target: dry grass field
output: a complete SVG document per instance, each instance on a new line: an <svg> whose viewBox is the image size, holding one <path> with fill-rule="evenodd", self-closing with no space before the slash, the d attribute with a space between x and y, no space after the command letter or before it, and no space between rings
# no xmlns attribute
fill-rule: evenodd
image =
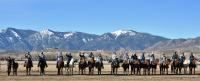
<svg viewBox="0 0 200 81"><path fill-rule="evenodd" d="M197 74L195 75L175 75L171 74L167 75L158 75L160 74L154 75L122 75L122 68L119 69L119 75L110 75L110 64L104 61L105 67L103 70L103 75L79 75L78 72L78 67L76 64L75 71L74 75L66 75L66 72L64 72L64 75L56 75L57 71L56 73L55 63L57 62L53 61L48 61L48 63L49 67L45 69L47 70L46 75L42 76L39 76L39 69L40 68L36 67L37 63L37 61L34 61L34 66L32 70L32 75L30 76L26 76L25 73L25 69L23 66L23 61L19 61L18 63L20 64L18 71L18 76L7 76L6 71L6 62L4 61L5 62L1 62L0 77L0 81L199 81L200 79L200 68L198 67L196 71ZM158 68L157 73L159 72L159 69Z"/></svg>

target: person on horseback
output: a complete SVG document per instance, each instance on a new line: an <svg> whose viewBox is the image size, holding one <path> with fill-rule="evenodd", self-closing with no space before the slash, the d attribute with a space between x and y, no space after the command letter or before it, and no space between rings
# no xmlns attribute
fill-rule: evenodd
<svg viewBox="0 0 200 81"><path fill-rule="evenodd" d="M113 53L112 56L112 61L117 61L117 57L116 53Z"/></svg>
<svg viewBox="0 0 200 81"><path fill-rule="evenodd" d="M166 59L166 58L165 54L163 54L160 59L160 64L163 65L165 63Z"/></svg>
<svg viewBox="0 0 200 81"><path fill-rule="evenodd" d="M144 63L145 61L145 57L143 52L140 60L141 60L141 63Z"/></svg>
<svg viewBox="0 0 200 81"><path fill-rule="evenodd" d="M73 57L70 52L69 55L67 52L66 54L67 66L68 67L70 62Z"/></svg>
<svg viewBox="0 0 200 81"><path fill-rule="evenodd" d="M123 63L128 62L129 57L128 54L129 53L125 53L123 56Z"/></svg>
<svg viewBox="0 0 200 81"><path fill-rule="evenodd" d="M133 53L131 57L132 61L134 61L138 60L138 58L136 54L136 52L133 56Z"/></svg>
<svg viewBox="0 0 200 81"><path fill-rule="evenodd" d="M91 52L89 56L89 58L94 58L94 54Z"/></svg>
<svg viewBox="0 0 200 81"><path fill-rule="evenodd" d="M42 51L40 55L39 54L39 59L40 61L44 61L45 62L45 66L48 67L48 66L46 62L47 58L46 60L46 57ZM39 66L39 65L38 64L38 66Z"/></svg>
<svg viewBox="0 0 200 81"><path fill-rule="evenodd" d="M183 52L181 56L180 54L180 58L179 56L181 65L183 65L183 63L184 63L186 58Z"/></svg>
<svg viewBox="0 0 200 81"><path fill-rule="evenodd" d="M46 61L46 57L42 51L39 57L43 60Z"/></svg>
<svg viewBox="0 0 200 81"><path fill-rule="evenodd" d="M174 64L175 66L175 61L178 60L178 55L176 51L175 52L172 57L173 66Z"/></svg>
<svg viewBox="0 0 200 81"><path fill-rule="evenodd" d="M58 68L58 62L61 60L63 60L63 57L62 52L58 52L56 56L57 60L56 68L57 66Z"/></svg>
<svg viewBox="0 0 200 81"><path fill-rule="evenodd" d="M32 58L31 54L29 53L31 52L28 52L25 54L25 58L28 60L24 62L27 63L25 62L30 62L31 66L32 67L33 67Z"/></svg>
<svg viewBox="0 0 200 81"><path fill-rule="evenodd" d="M192 52L189 58L190 62L191 65L192 63L192 62L195 58Z"/></svg>
<svg viewBox="0 0 200 81"><path fill-rule="evenodd" d="M104 68L103 63L103 58L101 54L98 54L97 58L96 56L96 62L102 63L101 64L102 68Z"/></svg>
<svg viewBox="0 0 200 81"><path fill-rule="evenodd" d="M79 53L80 58L86 59L85 58L85 57L84 53Z"/></svg>
<svg viewBox="0 0 200 81"><path fill-rule="evenodd" d="M155 57L153 53L152 53L150 57L150 62L152 65L155 60Z"/></svg>

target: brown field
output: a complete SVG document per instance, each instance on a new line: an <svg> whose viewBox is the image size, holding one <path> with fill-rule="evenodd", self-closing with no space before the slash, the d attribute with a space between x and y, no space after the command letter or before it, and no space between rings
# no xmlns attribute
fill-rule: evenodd
<svg viewBox="0 0 200 81"><path fill-rule="evenodd" d="M6 62L4 61L5 62L1 62L0 73L0 81L45 81L43 80L50 81L162 81L160 80L165 81L200 81L200 68L198 67L196 71L197 74L195 75L175 75L171 74L167 75L158 75L160 74L154 75L122 75L122 68L119 69L119 75L110 75L110 63L109 65L106 61L104 64L105 68L104 67L102 74L104 75L79 75L78 72L78 67L76 64L75 70L75 74L73 75L66 75L66 73L64 70L64 75L59 76L55 74L58 72L56 72L55 63L57 62L53 61L48 61L48 63L49 67L45 69L47 70L46 75L42 76L39 76L39 68L36 67L37 63L37 61L34 61L34 67L32 70L32 75L30 76L26 76L25 73L25 68L23 67L23 63L22 61L18 62L20 65L18 69L18 76L7 76L6 71ZM158 74L159 70L159 68L157 71Z"/></svg>

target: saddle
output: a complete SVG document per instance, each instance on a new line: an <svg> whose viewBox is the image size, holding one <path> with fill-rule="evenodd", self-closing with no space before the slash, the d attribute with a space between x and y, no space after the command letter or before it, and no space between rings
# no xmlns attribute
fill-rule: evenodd
<svg viewBox="0 0 200 81"><path fill-rule="evenodd" d="M124 64L129 64L128 60L124 60L123 63Z"/></svg>

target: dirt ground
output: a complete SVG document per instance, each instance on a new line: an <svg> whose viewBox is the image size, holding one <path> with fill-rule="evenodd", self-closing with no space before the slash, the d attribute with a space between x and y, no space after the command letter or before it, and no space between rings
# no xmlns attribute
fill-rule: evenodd
<svg viewBox="0 0 200 81"><path fill-rule="evenodd" d="M105 68L103 71L103 75L79 75L77 71L78 71L77 66L75 68L75 75L66 75L66 72L64 72L64 75L55 75L57 74L55 66L55 61L50 61L48 62L49 66L46 70L46 75L42 76L39 76L39 70L36 66L37 62L35 60L34 65L34 67L32 71L32 75L30 76L26 76L25 73L25 68L22 66L23 62L19 62L20 66L19 67L18 76L7 76L6 71L6 62L1 62L0 73L0 81L45 81L43 80L50 81L200 81L200 70L198 65L198 68L196 70L196 75L175 75L171 74L167 75L158 75L160 74L154 75L122 75L122 68L119 69L119 75L110 75L110 66L109 64L105 62ZM159 70L159 68L157 71L158 74Z"/></svg>

